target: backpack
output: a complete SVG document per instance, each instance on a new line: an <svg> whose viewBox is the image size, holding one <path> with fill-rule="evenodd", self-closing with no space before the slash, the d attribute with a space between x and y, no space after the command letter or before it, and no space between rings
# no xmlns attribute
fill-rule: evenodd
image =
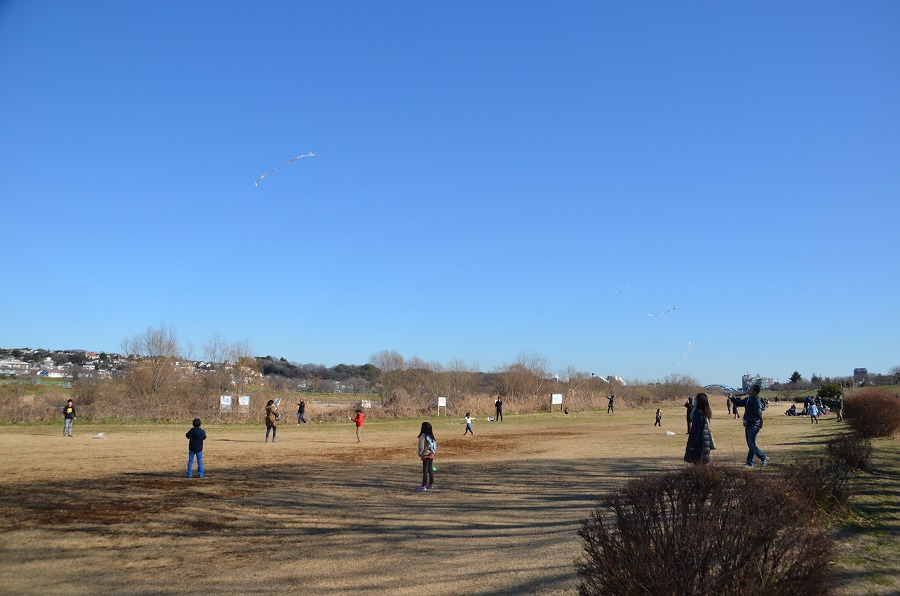
<svg viewBox="0 0 900 596"><path fill-rule="evenodd" d="M426 450L431 452L432 454L436 453L437 447L436 440L432 437L425 435L425 444Z"/></svg>

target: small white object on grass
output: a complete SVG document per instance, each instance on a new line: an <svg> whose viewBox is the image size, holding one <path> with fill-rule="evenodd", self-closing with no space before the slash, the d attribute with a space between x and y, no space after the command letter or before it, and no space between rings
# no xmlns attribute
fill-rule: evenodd
<svg viewBox="0 0 900 596"><path fill-rule="evenodd" d="M676 433L672 431L666 431L666 435L672 436L676 435Z"/></svg>
<svg viewBox="0 0 900 596"><path fill-rule="evenodd" d="M100 439L104 438L104 433L103 434L102 432L98 434L92 437L95 439Z"/></svg>

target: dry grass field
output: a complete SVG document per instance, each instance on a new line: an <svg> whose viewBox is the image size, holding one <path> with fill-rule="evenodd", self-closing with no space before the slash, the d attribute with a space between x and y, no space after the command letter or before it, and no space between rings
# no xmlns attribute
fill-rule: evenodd
<svg viewBox="0 0 900 596"><path fill-rule="evenodd" d="M603 494L634 476L681 467L685 438L683 407L664 408L663 429L653 427L654 410L510 416L503 422L476 421L475 436L463 437L461 418L431 418L439 444L435 491L417 492L422 467L414 452L419 420L368 422L357 445L352 423L291 425L289 415L280 425L277 443L264 443L263 425L204 426L206 479L185 478L188 425L76 425L74 438L62 438L62 425L0 427L0 594L151 594L252 593L353 594L572 594L579 584L572 564L582 548L575 531ZM898 593L896 546L880 547L879 559L866 565L866 528L845 534L838 593ZM770 468L747 472L763 474L821 450L825 438L840 426L829 416L818 426L774 412L768 417L759 442L773 460ZM713 420L718 465L741 466L746 453L741 424L722 409ZM895 472L875 481L877 494L897 494L898 479ZM896 503L886 531L897 537Z"/></svg>

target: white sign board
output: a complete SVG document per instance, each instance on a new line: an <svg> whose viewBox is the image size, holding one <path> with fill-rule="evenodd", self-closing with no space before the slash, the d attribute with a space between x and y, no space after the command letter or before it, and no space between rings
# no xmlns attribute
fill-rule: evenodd
<svg viewBox="0 0 900 596"><path fill-rule="evenodd" d="M563 397L562 394L551 394L551 405L562 405L563 401Z"/></svg>
<svg viewBox="0 0 900 596"><path fill-rule="evenodd" d="M446 397L438 397L438 407L446 407L446 403L447 399Z"/></svg>
<svg viewBox="0 0 900 596"><path fill-rule="evenodd" d="M369 409L372 407L371 402L370 400L361 400L361 407L364 408Z"/></svg>
<svg viewBox="0 0 900 596"><path fill-rule="evenodd" d="M219 407L220 411L230 412L232 408L232 396L228 395L220 395L220 402Z"/></svg>
<svg viewBox="0 0 900 596"><path fill-rule="evenodd" d="M249 413L250 405L250 396L238 396L238 402L239 412L244 413Z"/></svg>

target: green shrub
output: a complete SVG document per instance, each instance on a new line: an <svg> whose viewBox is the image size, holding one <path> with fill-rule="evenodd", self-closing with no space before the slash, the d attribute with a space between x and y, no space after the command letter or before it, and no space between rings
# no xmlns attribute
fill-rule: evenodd
<svg viewBox="0 0 900 596"><path fill-rule="evenodd" d="M786 476L710 466L692 466L682 471L651 476L628 482L617 492L606 498L577 531L584 543L584 553L575 563L581 581L578 592L583 596L648 594L661 595L797 595L826 593L829 585L827 573L832 544L815 506L810 507L809 491Z"/></svg>
<svg viewBox="0 0 900 596"><path fill-rule="evenodd" d="M866 388L855 392L853 396L845 400L843 414L849 425L862 436L867 438L888 437L900 430L900 396L888 390L881 388Z"/></svg>
<svg viewBox="0 0 900 596"><path fill-rule="evenodd" d="M817 392L817 396L824 399L827 398L834 398L842 393L842 388L840 385L832 383L826 383L819 388Z"/></svg>

